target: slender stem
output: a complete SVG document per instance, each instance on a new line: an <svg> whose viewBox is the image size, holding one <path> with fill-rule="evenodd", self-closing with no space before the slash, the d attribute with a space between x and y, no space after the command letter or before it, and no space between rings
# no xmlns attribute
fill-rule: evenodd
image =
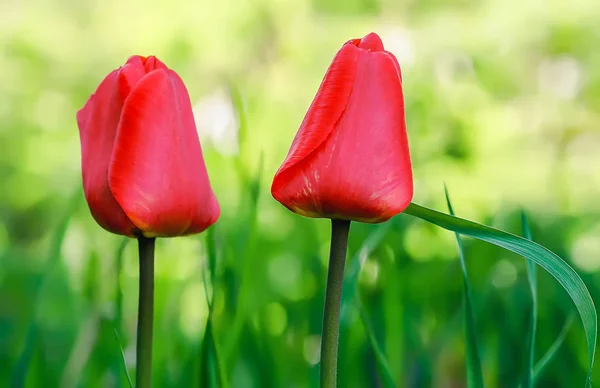
<svg viewBox="0 0 600 388"><path fill-rule="evenodd" d="M350 227L350 221L344 220L332 220L332 234L324 310L321 344L320 383L320 388L335 388L337 376L337 364L340 312L344 269L346 257L348 236Z"/></svg>
<svg viewBox="0 0 600 388"><path fill-rule="evenodd" d="M152 364L153 315L154 305L154 256L155 238L138 237L139 251L139 266L140 270L139 287L138 321L136 354L137 358L136 385L137 388L151 388Z"/></svg>

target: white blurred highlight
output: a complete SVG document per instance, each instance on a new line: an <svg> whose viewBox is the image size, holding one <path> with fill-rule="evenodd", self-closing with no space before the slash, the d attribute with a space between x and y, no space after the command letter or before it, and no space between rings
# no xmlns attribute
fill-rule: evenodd
<svg viewBox="0 0 600 388"><path fill-rule="evenodd" d="M571 251L574 264L580 269L586 272L595 272L600 269L600 224L577 238L573 244Z"/></svg>
<svg viewBox="0 0 600 388"><path fill-rule="evenodd" d="M382 31L381 38L384 43L386 50L394 54L398 61L401 68L409 67L414 63L415 55L414 45L410 35L410 31L405 29L397 27Z"/></svg>
<svg viewBox="0 0 600 388"><path fill-rule="evenodd" d="M567 100L572 100L578 95L583 85L581 67L579 63L574 57L567 56L551 59L546 59L541 62L538 69L538 87L542 92L549 93L560 99Z"/></svg>
<svg viewBox="0 0 600 388"><path fill-rule="evenodd" d="M198 101L193 107L193 113L201 143L203 147L208 146L212 147L218 152L223 155L235 155L239 153L238 137L239 123L231 97L225 88L221 88Z"/></svg>

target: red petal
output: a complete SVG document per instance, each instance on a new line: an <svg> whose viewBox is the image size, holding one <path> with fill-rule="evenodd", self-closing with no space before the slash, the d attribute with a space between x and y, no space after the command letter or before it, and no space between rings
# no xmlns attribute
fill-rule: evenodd
<svg viewBox="0 0 600 388"><path fill-rule="evenodd" d="M157 58L155 56L151 56L146 59L146 60L144 64L144 67L147 73L158 69L167 69L167 66Z"/></svg>
<svg viewBox="0 0 600 388"><path fill-rule="evenodd" d="M174 236L201 232L216 221L219 215L219 207L210 186L194 121L191 104L186 88L177 74L170 70L160 69L149 73L138 83L125 102L118 130L109 173L110 187L115 197L127 215L146 236Z"/></svg>
<svg viewBox="0 0 600 388"><path fill-rule="evenodd" d="M286 171L310 155L327 139L346 107L356 75L356 70L359 51L354 45L348 44L343 46L332 62L308 111L295 137L285 160L275 176L272 188L273 195L277 197L277 192L283 189L281 185L285 183L285 179L280 179Z"/></svg>
<svg viewBox="0 0 600 388"><path fill-rule="evenodd" d="M412 174L405 123L402 86L394 62L386 52L361 51L352 90L345 110L332 133L318 150L290 168L278 179L274 196L289 209L305 216L349 219L365 222L379 222L384 221L404 210L411 200L413 193Z"/></svg>
<svg viewBox="0 0 600 388"><path fill-rule="evenodd" d="M398 74L400 78L400 82L402 82L402 74L400 66L396 58L391 52L385 51L383 52L390 57L393 62L395 67L396 67Z"/></svg>
<svg viewBox="0 0 600 388"><path fill-rule="evenodd" d="M88 99L85 104L76 114L76 118L78 126L80 133L85 130L86 127L89 120L89 116L90 116L93 109L93 103L95 99L95 94L92 94Z"/></svg>
<svg viewBox="0 0 600 388"><path fill-rule="evenodd" d="M108 75L99 86L95 93L91 96L85 105L77 114L77 119L80 135L82 155L82 169L84 193L92 214L96 221L104 228L114 233L132 236L136 228L127 217L118 204L110 191L108 181L108 171L117 127L124 98L119 92L117 85L120 71L116 70Z"/></svg>
<svg viewBox="0 0 600 388"><path fill-rule="evenodd" d="M140 80L144 77L146 73L142 61L137 57L131 57L124 66L121 67L119 71L119 78L118 82L119 86L119 90L124 99L127 97ZM139 60L134 60L137 58Z"/></svg>
<svg viewBox="0 0 600 388"><path fill-rule="evenodd" d="M141 68L146 74L154 70L161 69L168 69L164 63L154 56L145 57L139 55L135 55L128 58L126 65L132 65L136 67Z"/></svg>
<svg viewBox="0 0 600 388"><path fill-rule="evenodd" d="M377 51L383 51L384 47L383 42L377 34L372 32L368 34L360 40L358 47L366 50Z"/></svg>
<svg viewBox="0 0 600 388"><path fill-rule="evenodd" d="M138 67L144 67L144 62L145 62L147 58L139 55L134 55L130 57L129 57L126 62L126 65L130 64L135 66Z"/></svg>

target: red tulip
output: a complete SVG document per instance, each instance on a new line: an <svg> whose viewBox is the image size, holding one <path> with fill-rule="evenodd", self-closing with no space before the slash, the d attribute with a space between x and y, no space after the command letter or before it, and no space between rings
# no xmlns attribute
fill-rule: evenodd
<svg viewBox="0 0 600 388"><path fill-rule="evenodd" d="M125 65L109 74L77 115L81 142L83 183L85 196L93 216L100 226L111 232L128 236L167 237L199 233L215 223L221 211L210 185L194 121L189 95L181 78L155 57L132 56Z"/></svg>
<svg viewBox="0 0 600 388"><path fill-rule="evenodd" d="M291 211L309 217L351 220L370 223L383 222L404 210L411 201L413 194L412 172L406 130L401 71L395 56L384 49L382 41L372 32L361 39L355 39L345 43L333 60L301 125L284 162L275 175L271 190L274 197Z"/></svg>

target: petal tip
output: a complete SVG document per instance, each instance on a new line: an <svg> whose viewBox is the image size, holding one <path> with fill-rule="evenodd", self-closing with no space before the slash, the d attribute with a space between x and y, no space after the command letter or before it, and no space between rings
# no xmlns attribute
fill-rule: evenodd
<svg viewBox="0 0 600 388"><path fill-rule="evenodd" d="M144 69L146 73L148 73L154 70L161 69L167 69L167 66L154 55L147 56L137 55L133 55L127 59L126 65L130 64L131 65L136 65Z"/></svg>
<svg viewBox="0 0 600 388"><path fill-rule="evenodd" d="M86 126L88 118L89 112L88 113L89 107L89 106L93 97L93 95L92 95L81 109L77 111L76 116L77 125L80 132L84 130Z"/></svg>
<svg viewBox="0 0 600 388"><path fill-rule="evenodd" d="M363 37L357 47L364 49L374 51L383 51L384 47L383 43L380 37L376 33L372 32Z"/></svg>
<svg viewBox="0 0 600 388"><path fill-rule="evenodd" d="M146 59L146 57L139 55L133 55L129 57L126 62L125 65L129 64L136 65L142 65L143 67L143 64Z"/></svg>
<svg viewBox="0 0 600 388"><path fill-rule="evenodd" d="M352 39L346 42L345 45L353 45L361 49L372 51L384 51L384 46L382 40L376 33L372 32L362 38Z"/></svg>

